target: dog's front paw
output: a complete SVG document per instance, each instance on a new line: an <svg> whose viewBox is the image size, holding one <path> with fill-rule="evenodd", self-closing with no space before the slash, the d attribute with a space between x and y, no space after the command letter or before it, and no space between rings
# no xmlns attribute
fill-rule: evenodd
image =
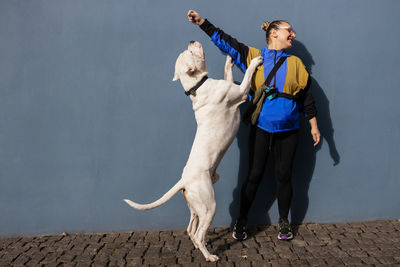
<svg viewBox="0 0 400 267"><path fill-rule="evenodd" d="M263 63L263 58L261 56L257 56L259 57L254 58L251 60L249 68L254 68L255 70L255 68Z"/></svg>
<svg viewBox="0 0 400 267"><path fill-rule="evenodd" d="M215 262L219 260L219 257L215 255L210 255L206 257L206 260L211 262Z"/></svg>
<svg viewBox="0 0 400 267"><path fill-rule="evenodd" d="M232 68L234 64L232 59L230 55L228 54L226 59L225 68L226 69L232 69Z"/></svg>

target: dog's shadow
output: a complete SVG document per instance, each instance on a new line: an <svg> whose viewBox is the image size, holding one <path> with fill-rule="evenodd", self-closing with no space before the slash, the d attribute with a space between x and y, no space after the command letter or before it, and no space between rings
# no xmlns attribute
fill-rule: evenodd
<svg viewBox="0 0 400 267"><path fill-rule="evenodd" d="M309 200L308 195L309 186L313 175L316 159L316 153L326 141L329 147L330 155L333 161L333 165L339 164L340 160L340 156L336 148L334 137L334 130L330 114L329 101L323 90L315 79L311 77L312 81L311 88L318 112L317 118L319 127L321 134L321 140L317 148L313 148L313 141L310 132L310 127L308 121L303 118L301 124L299 135L299 142L297 149L292 178L293 188L293 196L291 210L291 221L296 234L297 225L302 223L307 213ZM257 194L249 214L249 226L254 225L271 225L271 219L269 215L269 211L276 198L276 183L273 173L271 161L269 161L262 181L258 189ZM237 136L237 141L240 152L240 159L237 183L233 193L233 198L229 208L231 219L231 226L233 226L239 214L239 204L241 187L248 173L248 139L250 127L241 122ZM311 76L312 74L312 67L315 63L311 55L303 44L298 41L294 41L293 48L287 53L298 56L302 60ZM241 114L245 109L247 104L241 105ZM253 233L257 234L257 230Z"/></svg>

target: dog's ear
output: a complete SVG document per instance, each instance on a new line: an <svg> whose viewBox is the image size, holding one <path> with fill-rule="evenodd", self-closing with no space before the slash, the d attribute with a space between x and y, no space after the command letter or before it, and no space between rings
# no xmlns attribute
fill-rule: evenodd
<svg viewBox="0 0 400 267"><path fill-rule="evenodd" d="M195 71L196 69L195 65L189 65L185 66L187 67L185 71L188 75L192 75Z"/></svg>
<svg viewBox="0 0 400 267"><path fill-rule="evenodd" d="M196 66L193 64L186 64L180 68L177 68L179 69L175 71L174 76L172 81L175 81L180 80L180 76L179 74L185 73L190 76L196 71Z"/></svg>

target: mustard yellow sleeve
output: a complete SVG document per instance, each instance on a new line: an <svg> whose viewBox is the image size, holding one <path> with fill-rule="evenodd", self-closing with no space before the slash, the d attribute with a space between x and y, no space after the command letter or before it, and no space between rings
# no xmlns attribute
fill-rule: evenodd
<svg viewBox="0 0 400 267"><path fill-rule="evenodd" d="M288 94L295 95L302 90L306 88L309 77L309 75L304 65L300 59L295 56L291 56L287 58L287 70L285 82L283 92Z"/></svg>

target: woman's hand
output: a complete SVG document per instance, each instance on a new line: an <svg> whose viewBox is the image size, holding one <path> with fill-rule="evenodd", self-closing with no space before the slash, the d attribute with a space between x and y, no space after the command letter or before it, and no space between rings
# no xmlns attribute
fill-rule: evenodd
<svg viewBox="0 0 400 267"><path fill-rule="evenodd" d="M311 134L314 141L314 147L318 145L319 144L321 135L319 130L318 127L316 117L311 118L309 121L311 128Z"/></svg>
<svg viewBox="0 0 400 267"><path fill-rule="evenodd" d="M194 24L199 25L200 25L205 21L197 12L193 10L189 10L187 16L188 16L188 20Z"/></svg>

